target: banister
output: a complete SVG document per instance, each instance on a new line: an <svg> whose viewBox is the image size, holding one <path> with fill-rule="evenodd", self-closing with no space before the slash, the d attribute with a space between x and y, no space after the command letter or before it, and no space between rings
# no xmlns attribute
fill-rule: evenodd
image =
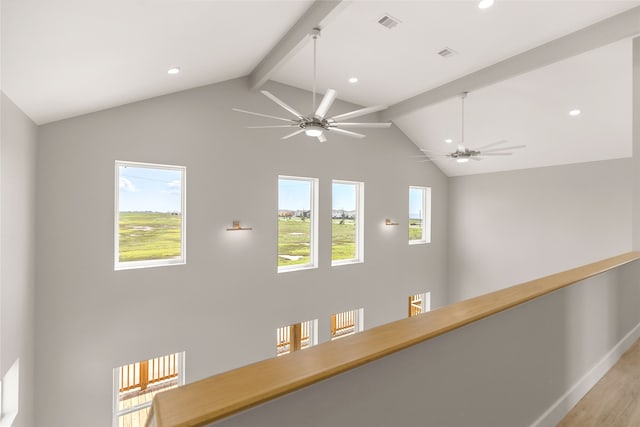
<svg viewBox="0 0 640 427"><path fill-rule="evenodd" d="M203 426L277 397L346 371L461 327L620 266L640 259L640 252L630 252L624 254L493 292L434 310L423 315L407 318L364 331L342 340L329 341L304 351L262 361L163 392L155 396L147 427Z"/></svg>

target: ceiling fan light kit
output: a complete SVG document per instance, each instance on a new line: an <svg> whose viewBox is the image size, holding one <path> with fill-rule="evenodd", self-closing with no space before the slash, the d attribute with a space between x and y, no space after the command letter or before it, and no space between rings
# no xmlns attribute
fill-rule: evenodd
<svg viewBox="0 0 640 427"><path fill-rule="evenodd" d="M231 109L238 112L284 121L288 124L276 125L248 126L248 128L299 128L293 132L282 137L281 139L288 139L303 132L308 136L316 138L320 143L327 140L325 133L334 133L356 138L364 138L365 134L357 133L343 128L387 128L391 126L391 122L381 123L368 123L344 122L340 120L347 120L362 116L388 108L384 105L368 107L342 114L327 117L328 112L337 97L337 92L331 88L327 90L316 109L316 44L320 34L320 28L314 28L310 34L313 39L314 46L313 53L313 107L315 113L305 116L268 91L262 89L261 93L295 117L293 118L284 118L235 108Z"/></svg>

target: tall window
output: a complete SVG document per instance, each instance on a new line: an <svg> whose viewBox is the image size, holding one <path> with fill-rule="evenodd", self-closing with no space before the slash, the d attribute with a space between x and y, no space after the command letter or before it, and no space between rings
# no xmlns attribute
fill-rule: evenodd
<svg viewBox="0 0 640 427"><path fill-rule="evenodd" d="M364 326L363 315L363 308L351 310L335 314L331 316L331 340L333 340L357 333L362 331Z"/></svg>
<svg viewBox="0 0 640 427"><path fill-rule="evenodd" d="M431 188L423 187L409 186L409 244L430 243L430 227L431 223L430 214L430 208Z"/></svg>
<svg viewBox="0 0 640 427"><path fill-rule="evenodd" d="M317 267L317 225L316 216L317 194L317 179L285 176L279 176L278 203L278 271L282 272Z"/></svg>
<svg viewBox="0 0 640 427"><path fill-rule="evenodd" d="M125 162L116 162L115 240L115 269L123 269L159 266L185 263L185 167Z"/></svg>
<svg viewBox="0 0 640 427"><path fill-rule="evenodd" d="M296 351L302 350L317 344L317 319L315 319L278 328L276 334L276 355L281 356Z"/></svg>
<svg viewBox="0 0 640 427"><path fill-rule="evenodd" d="M430 292L426 292L424 293L417 294L409 297L408 312L408 316L411 317L424 313L431 311L431 299Z"/></svg>
<svg viewBox="0 0 640 427"><path fill-rule="evenodd" d="M114 386L113 427L144 426L154 397L158 392L174 388L185 383L184 376L184 352L182 352L142 361L122 366L114 369Z"/></svg>
<svg viewBox="0 0 640 427"><path fill-rule="evenodd" d="M363 246L362 241L363 231L363 220L362 222L364 183L359 182L341 181L334 180L332 184L332 265L338 265L359 262L363 262Z"/></svg>

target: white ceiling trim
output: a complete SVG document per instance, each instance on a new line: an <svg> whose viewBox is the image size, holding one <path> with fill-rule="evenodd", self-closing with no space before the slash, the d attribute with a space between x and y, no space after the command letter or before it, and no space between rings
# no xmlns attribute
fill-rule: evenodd
<svg viewBox="0 0 640 427"><path fill-rule="evenodd" d="M470 92L543 67L635 35L640 34L640 6L634 8L562 37L492 65L433 89L422 93L393 105L381 113L383 120L391 120L439 102L458 96L463 92Z"/></svg>
<svg viewBox="0 0 640 427"><path fill-rule="evenodd" d="M323 28L329 20L343 9L348 3L341 0L316 0L303 15L261 61L249 75L249 82L251 90L256 90L263 86L271 77L275 71L298 51L309 38L313 28Z"/></svg>

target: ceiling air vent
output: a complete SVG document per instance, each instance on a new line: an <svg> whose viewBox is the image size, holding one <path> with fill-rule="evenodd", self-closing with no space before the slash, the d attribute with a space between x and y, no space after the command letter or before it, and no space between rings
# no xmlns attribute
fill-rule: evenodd
<svg viewBox="0 0 640 427"><path fill-rule="evenodd" d="M446 47L436 53L439 55L444 58L448 58L455 55L457 52L452 49Z"/></svg>
<svg viewBox="0 0 640 427"><path fill-rule="evenodd" d="M391 29L397 26L397 25L402 22L388 14L385 14L383 17L378 20L378 23L385 27L389 29Z"/></svg>

